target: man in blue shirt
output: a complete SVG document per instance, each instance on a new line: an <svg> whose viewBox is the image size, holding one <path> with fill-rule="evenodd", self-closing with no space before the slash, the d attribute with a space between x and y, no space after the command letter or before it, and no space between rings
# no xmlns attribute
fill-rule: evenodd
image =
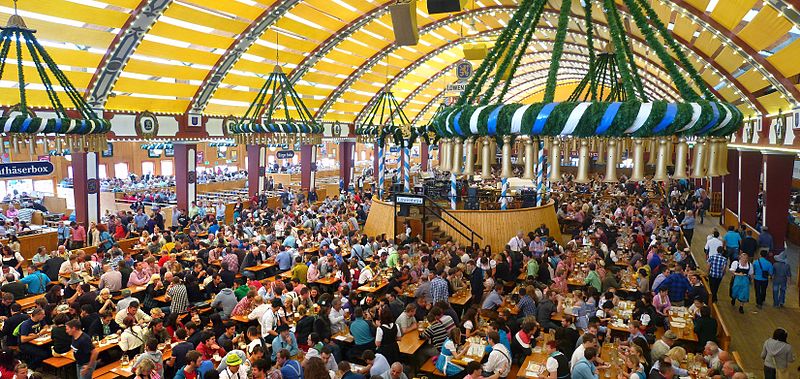
<svg viewBox="0 0 800 379"><path fill-rule="evenodd" d="M687 293L691 289L691 285L683 272L682 267L676 266L672 274L667 277L655 290L656 293L662 288L667 288L671 304L678 304L683 303Z"/></svg>
<svg viewBox="0 0 800 379"><path fill-rule="evenodd" d="M693 236L696 220L692 211L687 211L685 217L681 223L681 227L688 244L691 246L692 242Z"/></svg>
<svg viewBox="0 0 800 379"><path fill-rule="evenodd" d="M767 227L763 226L760 235L759 233L758 244L760 248L765 248L769 251L771 251L773 247L773 238L769 232Z"/></svg>
<svg viewBox="0 0 800 379"><path fill-rule="evenodd" d="M276 255L276 262L278 263L278 267L280 271L288 271L291 267L292 259L291 255L285 245L280 247L281 251Z"/></svg>
<svg viewBox="0 0 800 379"><path fill-rule="evenodd" d="M756 304L757 308L761 309L765 300L768 285L770 277L773 275L773 266L767 258L768 250L761 250L760 254L760 258L753 263L754 273L754 283L756 298Z"/></svg>
<svg viewBox="0 0 800 379"><path fill-rule="evenodd" d="M299 362L290 358L291 356L288 350L285 349L278 351L276 364L280 369L281 374L283 379L303 379L303 369Z"/></svg>
<svg viewBox="0 0 800 379"><path fill-rule="evenodd" d="M295 335L289 331L289 326L281 324L275 330L280 334L274 338L272 342L272 360L277 361L277 353L282 350L287 350L291 356L298 354L299 350Z"/></svg>
<svg viewBox="0 0 800 379"><path fill-rule="evenodd" d="M722 254L723 247L719 246L717 252L709 252L708 263L708 274L710 287L712 294L712 302L717 302L717 293L723 277L727 268L727 259Z"/></svg>
<svg viewBox="0 0 800 379"><path fill-rule="evenodd" d="M137 230L142 231L140 230L144 230L146 226L149 219L149 217L144 213L144 209L140 208L137 212L137 213L134 217L134 222L136 226Z"/></svg>
<svg viewBox="0 0 800 379"><path fill-rule="evenodd" d="M28 266L28 275L21 279L20 278L20 282L26 284L28 293L37 295L45 292L47 284L49 284L50 280L49 277L40 271L36 270L35 266Z"/></svg>
<svg viewBox="0 0 800 379"><path fill-rule="evenodd" d="M43 360L51 357L51 352L45 347L34 344L33 341L43 335L42 327L44 326L44 320L45 314L43 309L37 307L32 312L30 318L22 322L17 330L14 334L19 336L20 340L20 351L28 357L26 361L31 368L35 370L39 368Z"/></svg>
<svg viewBox="0 0 800 379"><path fill-rule="evenodd" d="M598 374L594 362L597 355L597 349L594 347L590 347L585 349L584 355L572 368L571 379L598 379Z"/></svg>
<svg viewBox="0 0 800 379"><path fill-rule="evenodd" d="M358 357L365 351L374 349L374 333L369 323L363 319L363 309L360 307L356 307L353 312L354 316L355 317L350 326L350 333L354 339L354 345L349 352L350 357Z"/></svg>
<svg viewBox="0 0 800 379"><path fill-rule="evenodd" d="M737 232L735 230L733 226L729 226L727 231L724 237L724 241L726 246L727 254L727 258L733 260L738 259L738 255L740 243L742 239L741 235Z"/></svg>

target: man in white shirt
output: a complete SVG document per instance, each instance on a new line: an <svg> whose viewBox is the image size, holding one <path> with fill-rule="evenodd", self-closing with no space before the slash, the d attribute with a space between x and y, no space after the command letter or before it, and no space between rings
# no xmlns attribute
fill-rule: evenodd
<svg viewBox="0 0 800 379"><path fill-rule="evenodd" d="M359 285L363 285L373 279L374 276L373 269L376 263L372 262L367 266L360 272L359 279L358 278Z"/></svg>
<svg viewBox="0 0 800 379"><path fill-rule="evenodd" d="M723 246L723 242L720 238L720 233L715 228L713 234L709 235L706 243L704 247L704 250L707 256L712 253L718 252L718 248Z"/></svg>
<svg viewBox="0 0 800 379"><path fill-rule="evenodd" d="M344 313L342 306L341 300L335 299L332 303L332 307L329 313L329 319L331 323L331 333L334 334L338 333L344 330L346 325Z"/></svg>
<svg viewBox="0 0 800 379"><path fill-rule="evenodd" d="M511 239L508 243L509 247L510 247L511 251L518 252L520 252L526 245L526 244L523 238L524 235L522 231L518 231L516 236Z"/></svg>
<svg viewBox="0 0 800 379"><path fill-rule="evenodd" d="M584 342L576 348L572 355L570 362L570 368L572 369L578 361L584 358L584 353L587 348L592 347L597 347L597 339L595 335L587 333L582 336Z"/></svg>
<svg viewBox="0 0 800 379"><path fill-rule="evenodd" d="M273 338L278 335L276 329L278 322L278 317L276 313L280 308L282 304L280 299L273 299L271 306L262 316L259 321L261 328L261 333L262 337L267 338L271 337Z"/></svg>
<svg viewBox="0 0 800 379"><path fill-rule="evenodd" d="M415 303L411 303L405 306L405 311L400 314L397 319L396 322L400 330L403 335L416 329L417 329L418 325L415 316L417 306Z"/></svg>
<svg viewBox="0 0 800 379"><path fill-rule="evenodd" d="M492 350L489 355L487 362L483 366L483 371L487 373L499 374L499 377L503 378L508 376L511 368L511 355L507 348L500 342L499 334L495 331L491 331L487 335L489 342L492 346Z"/></svg>

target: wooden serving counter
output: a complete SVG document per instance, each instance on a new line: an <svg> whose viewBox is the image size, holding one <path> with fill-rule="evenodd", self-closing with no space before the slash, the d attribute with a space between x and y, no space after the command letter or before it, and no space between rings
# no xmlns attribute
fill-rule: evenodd
<svg viewBox="0 0 800 379"><path fill-rule="evenodd" d="M48 253L57 249L58 243L58 239L56 230L49 230L42 232L18 237L20 244L20 254L26 259L31 259L35 254L37 248L43 246L47 249ZM6 239L1 239L0 243L5 244L9 241Z"/></svg>

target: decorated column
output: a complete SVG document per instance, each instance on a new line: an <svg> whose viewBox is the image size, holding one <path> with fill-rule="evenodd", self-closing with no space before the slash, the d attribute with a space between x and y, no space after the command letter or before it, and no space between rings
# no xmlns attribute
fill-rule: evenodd
<svg viewBox="0 0 800 379"><path fill-rule="evenodd" d="M732 149L722 153L728 155L727 164L727 169L729 173L723 177L723 208L726 208L737 214L739 213L738 201L739 191L739 166L738 151L734 149ZM748 175L748 176L752 181L753 178Z"/></svg>
<svg viewBox="0 0 800 379"><path fill-rule="evenodd" d="M344 186L345 191L349 188L351 181L353 180L355 167L355 142L340 142L338 146L339 152L339 174Z"/></svg>
<svg viewBox="0 0 800 379"><path fill-rule="evenodd" d="M738 172L737 179L739 180L738 203L738 212L740 220L750 225L756 225L757 219L758 194L761 187L761 177L763 165L763 161L761 152L757 150L740 149L738 160Z"/></svg>
<svg viewBox="0 0 800 379"><path fill-rule="evenodd" d="M373 170L374 182L377 183L379 179L379 170L381 165L380 162L382 147L381 149L376 141L373 146Z"/></svg>
<svg viewBox="0 0 800 379"><path fill-rule="evenodd" d="M385 185L384 186L385 178L385 146L378 146L376 155L378 160L378 167L377 171L378 175L377 184L378 188L377 192L379 199L383 199L384 195L384 191Z"/></svg>
<svg viewBox="0 0 800 379"><path fill-rule="evenodd" d="M421 141L419 150L420 154L420 172L426 172L430 171L429 164L432 146L425 142L426 141Z"/></svg>
<svg viewBox="0 0 800 379"><path fill-rule="evenodd" d="M536 155L538 155L537 160L537 172L535 181L537 190L537 198L536 205L540 207L543 203L543 200L547 190L545 187L546 177L546 162L545 155L544 142L539 139L536 143ZM527 158L533 160L535 156L531 155Z"/></svg>
<svg viewBox="0 0 800 379"><path fill-rule="evenodd" d="M92 152L72 152L72 156L73 186L75 205L76 221L87 227L92 222L100 222L100 198L99 194L100 186L98 175L98 153Z"/></svg>
<svg viewBox="0 0 800 379"><path fill-rule="evenodd" d="M197 149L197 145L193 143L187 143L173 142L174 152L177 205L178 210L184 209L188 209L189 205L196 200L196 181L197 175L196 171Z"/></svg>
<svg viewBox="0 0 800 379"><path fill-rule="evenodd" d="M402 172L403 176L404 192L409 193L411 192L410 179L410 160L411 162L410 150L408 141L404 141L402 149Z"/></svg>
<svg viewBox="0 0 800 379"><path fill-rule="evenodd" d="M248 160L247 166L248 176L248 193L250 197L256 196L257 195L265 190L266 158L266 147L257 145L247 145L246 148Z"/></svg>
<svg viewBox="0 0 800 379"><path fill-rule="evenodd" d="M763 225L767 226L774 241L774 248L778 250L783 250L788 226L787 220L790 200L793 168L796 155L792 154L765 152L763 154L764 160L764 180L763 191L765 195L765 208L763 214Z"/></svg>
<svg viewBox="0 0 800 379"><path fill-rule="evenodd" d="M317 167L316 166L316 159L317 145L310 145L306 144L301 146L300 158L301 162L301 190L310 190L311 188L315 188L315 183Z"/></svg>

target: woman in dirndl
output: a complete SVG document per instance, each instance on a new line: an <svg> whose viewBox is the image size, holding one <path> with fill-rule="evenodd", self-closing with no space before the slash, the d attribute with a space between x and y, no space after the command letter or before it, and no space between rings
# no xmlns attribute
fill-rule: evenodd
<svg viewBox="0 0 800 379"><path fill-rule="evenodd" d="M466 354L469 344L464 344L459 351L459 346L461 343L461 332L459 327L454 327L448 333L448 337L442 345L440 353L437 358L435 365L437 369L448 377L461 377L463 373L464 368L452 362L453 359L460 359Z"/></svg>
<svg viewBox="0 0 800 379"><path fill-rule="evenodd" d="M731 271L734 276L731 291L731 304L735 305L736 301L740 301L739 312L744 313L743 304L749 302L750 292L750 280L753 275L753 268L749 261L749 256L745 253L741 253L739 256L739 260L732 262L729 271Z"/></svg>

